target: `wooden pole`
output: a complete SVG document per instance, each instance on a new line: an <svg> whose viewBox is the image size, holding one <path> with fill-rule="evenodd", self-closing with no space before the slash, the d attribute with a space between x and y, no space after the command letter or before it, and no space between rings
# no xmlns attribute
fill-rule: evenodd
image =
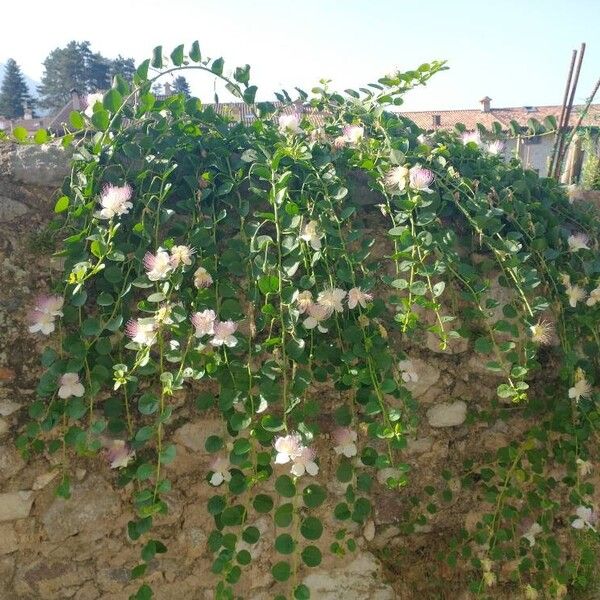
<svg viewBox="0 0 600 600"><path fill-rule="evenodd" d="M548 177L552 176L560 134L563 126L563 122L566 110L566 106L567 102L574 68L577 55L577 51L573 49L572 57L566 83L560 116L558 123L553 149L548 169Z"/></svg>
<svg viewBox="0 0 600 600"><path fill-rule="evenodd" d="M578 58L568 103L564 119L565 129L568 125L572 109L582 63L585 52L586 44L582 43ZM555 178L559 181L562 160L564 159L564 133L560 138L556 159L555 170Z"/></svg>

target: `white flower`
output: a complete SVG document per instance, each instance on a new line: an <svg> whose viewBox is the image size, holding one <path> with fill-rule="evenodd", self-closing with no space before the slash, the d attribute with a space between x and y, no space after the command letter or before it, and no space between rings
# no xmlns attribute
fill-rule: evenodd
<svg viewBox="0 0 600 600"><path fill-rule="evenodd" d="M568 394L569 398L579 401L581 397L588 397L591 392L591 387L589 383L583 378L575 382L574 386L569 389Z"/></svg>
<svg viewBox="0 0 600 600"><path fill-rule="evenodd" d="M126 325L125 330L126 335L131 338L133 342L137 343L143 346L150 346L155 342L156 336L156 321L152 318L143 318L135 320L131 319Z"/></svg>
<svg viewBox="0 0 600 600"><path fill-rule="evenodd" d="M293 460L300 453L303 446L301 436L296 433L292 433L285 436L281 436L277 438L274 444L274 447L277 453L275 460L275 464L285 464Z"/></svg>
<svg viewBox="0 0 600 600"><path fill-rule="evenodd" d="M31 310L28 316L31 324L28 328L29 332L34 333L39 332L47 336L55 330L55 318L63 315L62 309L64 302L63 298L59 296L41 296L37 301L33 310Z"/></svg>
<svg viewBox="0 0 600 600"><path fill-rule="evenodd" d="M572 527L576 529L583 529L588 528L594 531L596 531L594 526L598 518L591 508L583 506L579 506L576 510L577 517L571 524Z"/></svg>
<svg viewBox="0 0 600 600"><path fill-rule="evenodd" d="M525 586L524 591L524 596L525 600L538 600L539 596L539 594L537 590L530 585L529 584Z"/></svg>
<svg viewBox="0 0 600 600"><path fill-rule="evenodd" d="M284 134L289 133L293 134L300 133L302 130L300 126L301 116L297 113L288 114L280 115L278 121L279 127L279 131Z"/></svg>
<svg viewBox="0 0 600 600"><path fill-rule="evenodd" d="M403 191L406 187L409 177L409 169L404 166L396 166L387 173L385 177L385 186L391 191Z"/></svg>
<svg viewBox="0 0 600 600"><path fill-rule="evenodd" d="M481 142L481 139L479 133L475 132L466 132L462 134L461 139L463 144L465 145L469 143L474 143L478 146Z"/></svg>
<svg viewBox="0 0 600 600"><path fill-rule="evenodd" d="M122 440L113 440L106 450L106 457L112 469L123 468L127 466L135 456L135 452L127 446L126 442Z"/></svg>
<svg viewBox="0 0 600 600"><path fill-rule="evenodd" d="M553 338L554 330L552 324L546 321L541 321L529 327L530 332L532 341L542 345L549 344Z"/></svg>
<svg viewBox="0 0 600 600"><path fill-rule="evenodd" d="M308 317L303 322L303 326L308 329L312 329L316 327L323 333L327 332L327 329L321 326L320 323L326 320L331 316L331 312L329 308L320 304L311 303L307 309Z"/></svg>
<svg viewBox="0 0 600 600"><path fill-rule="evenodd" d="M210 483L214 486L218 486L225 481L225 482L229 482L231 479L231 475L229 469L230 465L229 460L225 457L216 457L211 464L210 469L213 473L210 479Z"/></svg>
<svg viewBox="0 0 600 600"><path fill-rule="evenodd" d="M133 205L130 201L132 194L132 189L130 185L118 186L114 186L108 183L103 189L100 199L101 210L95 213L95 217L102 219L110 219L116 216L120 216L128 214Z"/></svg>
<svg viewBox="0 0 600 600"><path fill-rule="evenodd" d="M503 152L505 145L502 141L496 139L495 141L488 143L485 148L488 153L492 155L499 155Z"/></svg>
<svg viewBox="0 0 600 600"><path fill-rule="evenodd" d="M157 324L173 324L173 321L171 317L172 306L169 302L159 306L159 307L154 315L154 319Z"/></svg>
<svg viewBox="0 0 600 600"><path fill-rule="evenodd" d="M185 245L178 245L172 247L170 251L171 254L170 261L173 268L177 268L180 264L187 265L192 265L192 258L195 250Z"/></svg>
<svg viewBox="0 0 600 600"><path fill-rule="evenodd" d="M586 305L591 307L595 305L596 303L600 302L600 283L598 286L591 291L589 297L586 301Z"/></svg>
<svg viewBox="0 0 600 600"><path fill-rule="evenodd" d="M591 473L593 469L593 465L590 461L584 460L578 457L576 460L577 468L578 472L581 477L585 477Z"/></svg>
<svg viewBox="0 0 600 600"><path fill-rule="evenodd" d="M569 300L569 305L574 308L575 308L578 302L583 300L586 296L586 291L582 288L577 285L566 284L566 293Z"/></svg>
<svg viewBox="0 0 600 600"><path fill-rule="evenodd" d="M409 359L405 359L398 363L398 367L402 374L402 378L405 383L417 382L419 379L418 375L414 367L413 361Z"/></svg>
<svg viewBox="0 0 600 600"><path fill-rule="evenodd" d="M410 187L418 191L429 193L433 193L429 186L434 182L434 175L432 171L417 165L410 169L409 174L409 179Z"/></svg>
<svg viewBox="0 0 600 600"><path fill-rule="evenodd" d="M86 391L79 379L79 374L72 372L67 372L62 375L60 379L60 386L58 390L58 396L63 399L69 398L70 396L82 397Z"/></svg>
<svg viewBox="0 0 600 600"><path fill-rule="evenodd" d="M318 474L319 468L315 461L316 453L314 449L304 446L301 449L299 454L293 458L293 465L291 469L291 473L297 476L302 476L305 472L315 477Z"/></svg>
<svg viewBox="0 0 600 600"><path fill-rule="evenodd" d="M589 237L583 233L579 233L568 236L568 244L570 252L576 252L582 249L590 250L588 245L589 241Z"/></svg>
<svg viewBox="0 0 600 600"><path fill-rule="evenodd" d="M368 293L363 291L359 287L355 287L350 289L348 293L348 301L347 299L349 309L353 309L359 304L362 308L366 308L366 303L372 300L372 295Z"/></svg>
<svg viewBox="0 0 600 600"><path fill-rule="evenodd" d="M229 347L233 347L237 345L238 341L233 334L237 329L238 325L230 319L226 321L215 321L214 326L214 337L210 341L211 344L215 346L220 346L225 345Z"/></svg>
<svg viewBox="0 0 600 600"><path fill-rule="evenodd" d="M152 281L157 281L165 279L168 277L173 268L171 262L168 252L159 248L155 256L148 251L144 257L144 266L147 272L148 279Z"/></svg>
<svg viewBox="0 0 600 600"><path fill-rule="evenodd" d="M328 317L334 312L343 312L343 307L342 302L346 296L346 292L344 290L337 288L329 288L319 293L317 300L320 305L326 307L329 313Z"/></svg>
<svg viewBox="0 0 600 600"><path fill-rule="evenodd" d="M191 321L195 329L195 337L199 338L206 335L213 335L215 330L214 329L216 315L214 311L210 309L207 309L203 311L194 313L191 317Z"/></svg>
<svg viewBox="0 0 600 600"><path fill-rule="evenodd" d="M94 106L97 102L102 103L103 99L103 93L93 93L87 95L85 100L87 105L85 111L85 115L91 118L93 115L93 110Z"/></svg>
<svg viewBox="0 0 600 600"><path fill-rule="evenodd" d="M487 571L483 573L483 580L485 584L487 587L491 587L496 584L497 580L497 576L492 572L491 571Z"/></svg>
<svg viewBox="0 0 600 600"><path fill-rule="evenodd" d="M357 433L349 427L338 427L333 432L333 437L335 441L334 451L338 454L341 454L349 458L357 455L357 448L356 444L357 438Z"/></svg>
<svg viewBox="0 0 600 600"><path fill-rule="evenodd" d="M194 286L199 289L209 287L213 282L212 276L208 272L204 267L199 267L194 274Z"/></svg>
<svg viewBox="0 0 600 600"><path fill-rule="evenodd" d="M31 323L28 329L31 333L39 332L47 336L55 330L55 317L50 314L37 311L32 311L29 316Z"/></svg>
<svg viewBox="0 0 600 600"><path fill-rule="evenodd" d="M313 300L311 292L307 290L299 293L296 298L296 303L300 314L307 312L307 311L313 303Z"/></svg>
<svg viewBox="0 0 600 600"><path fill-rule="evenodd" d="M347 143L351 145L355 145L363 139L364 135L364 127L356 125L348 125L343 128L343 140Z"/></svg>
<svg viewBox="0 0 600 600"><path fill-rule="evenodd" d="M311 219L304 227L300 238L310 244L315 251L320 250L322 246L321 239L325 236L319 229L319 225L317 221Z"/></svg>
<svg viewBox="0 0 600 600"><path fill-rule="evenodd" d="M543 528L536 522L534 522L527 531L522 537L526 539L529 543L531 548L535 545L536 541L536 536L543 532Z"/></svg>
<svg viewBox="0 0 600 600"><path fill-rule="evenodd" d="M559 276L562 284L566 287L566 286L570 285L571 281L570 280L570 275L565 273L561 273Z"/></svg>

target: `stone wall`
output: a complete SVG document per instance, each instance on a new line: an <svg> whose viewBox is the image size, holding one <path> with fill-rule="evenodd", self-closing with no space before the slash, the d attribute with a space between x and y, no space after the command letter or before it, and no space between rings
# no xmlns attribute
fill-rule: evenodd
<svg viewBox="0 0 600 600"><path fill-rule="evenodd" d="M55 239L48 228L57 189L68 170L68 155L60 149L23 146L0 146L0 455L0 600L36 599L123 600L140 585L128 580L129 569L139 562L139 545L126 540L126 523L132 516L128 490L117 490L114 474L102 458L73 459L73 499L67 501L54 497L57 458L42 455L25 463L14 446L14 437L24 425L40 371L39 354L43 342L26 331L26 312L35 294L44 290L61 269L60 261L50 256ZM354 530L359 549L339 559L325 554L320 568L299 573L318 600L383 600L419 598L466 598L466 577L436 561L436 553L446 548L449 537L465 525L473 527L480 509L469 491L462 491L459 478L453 476L447 483L454 498L414 534L404 535L400 526L413 495L420 498L417 513L428 502L424 487L439 485L443 468L458 474L463 460L506 445L509 439L508 424L501 420L468 424L468 416L490 405L497 382L463 340L442 353L433 342L409 350L417 380L408 384L419 402L420 424L405 452L412 469L410 484L405 489L392 492L379 485L374 492L375 518L362 530ZM151 564L150 579L158 600L194 600L213 597L214 578L210 573L211 558L205 543L214 523L206 511L206 501L215 491L205 482L209 458L204 448L205 437L223 428L220 421L200 416L182 402L177 405L169 433L177 443L177 459L168 467L175 487L168 497L170 513L158 521L153 536L166 542L169 551ZM254 523L263 534L261 542L249 548L255 559L240 588L247 599L263 600L275 596L270 573L272 526L271 519L262 516ZM334 466L323 462L320 469L332 496L341 496L343 489L331 474ZM510 439L518 437L528 424L517 417L510 422ZM334 527L329 507L322 516L327 525L325 539L330 540Z"/></svg>

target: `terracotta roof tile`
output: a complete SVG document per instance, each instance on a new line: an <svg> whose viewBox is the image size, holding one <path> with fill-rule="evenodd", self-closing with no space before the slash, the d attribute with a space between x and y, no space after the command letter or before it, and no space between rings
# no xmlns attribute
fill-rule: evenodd
<svg viewBox="0 0 600 600"><path fill-rule="evenodd" d="M478 123L489 129L494 122L499 122L503 129L508 129L511 120L516 120L521 126L526 126L528 120L533 118L542 123L547 116L553 115L558 120L560 115L561 107L556 105L548 106L515 107L509 108L491 108L489 112L475 109L428 111L410 111L399 113L413 121L423 130L444 129L452 129L458 123L464 124L467 130L474 130ZM600 103L591 106L581 125L600 127ZM579 118L580 112L584 107L580 106L574 106L569 120L569 125L574 126ZM439 120L433 121L437 115Z"/></svg>

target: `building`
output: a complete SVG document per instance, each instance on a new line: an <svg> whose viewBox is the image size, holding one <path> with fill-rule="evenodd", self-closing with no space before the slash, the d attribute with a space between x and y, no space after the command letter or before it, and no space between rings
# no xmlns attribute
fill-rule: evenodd
<svg viewBox="0 0 600 600"><path fill-rule="evenodd" d="M469 109L403 112L401 114L415 122L421 129L430 132L442 129L451 130L461 123L469 133L477 130L480 124L490 132L495 127L502 131L504 135L509 134L512 121L517 122L521 127L528 128L528 121L535 119L541 124L549 117L554 117L558 123L562 107L558 105L540 106L528 106L504 108L493 108L491 104L492 100L487 96L480 100L481 109ZM541 135L525 135L506 139L505 157L518 156L525 167L532 169L542 175L546 175L549 160L553 150L555 139L555 134L545 134ZM590 105L587 113L580 126L600 128L600 104ZM568 125L569 129L576 126L584 106L573 106ZM581 155L578 160L579 164L583 158L582 149L578 148ZM577 150L577 143L572 146Z"/></svg>

